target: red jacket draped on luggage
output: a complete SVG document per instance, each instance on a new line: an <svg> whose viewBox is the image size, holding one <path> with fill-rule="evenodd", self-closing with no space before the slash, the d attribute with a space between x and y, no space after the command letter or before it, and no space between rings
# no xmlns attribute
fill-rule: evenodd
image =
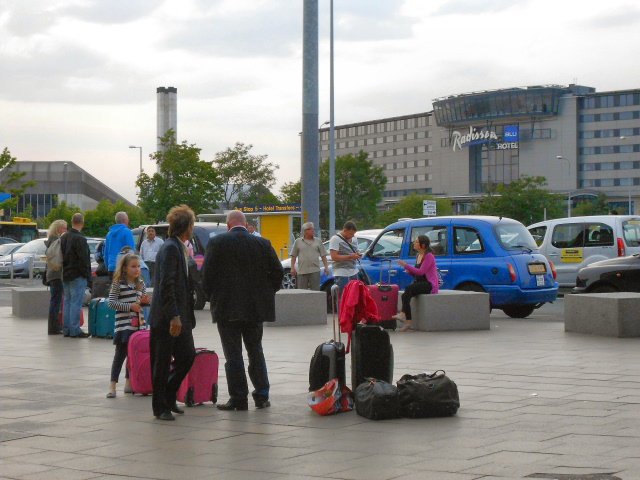
<svg viewBox="0 0 640 480"><path fill-rule="evenodd" d="M340 332L348 334L348 340L345 352L349 352L351 333L355 328L356 324L362 321L366 323L378 323L380 319L377 306L362 281L352 280L346 285L340 299L339 319Z"/></svg>

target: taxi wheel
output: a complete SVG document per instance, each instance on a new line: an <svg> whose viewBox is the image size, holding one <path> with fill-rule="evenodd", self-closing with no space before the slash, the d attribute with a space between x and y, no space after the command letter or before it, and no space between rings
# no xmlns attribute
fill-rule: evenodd
<svg viewBox="0 0 640 480"><path fill-rule="evenodd" d="M282 289L295 289L296 287L296 276L291 274L291 270L289 269L285 269L284 271L284 275L282 285Z"/></svg>
<svg viewBox="0 0 640 480"><path fill-rule="evenodd" d="M526 318L535 310L535 306L525 305L512 305L503 307L503 312L508 316L512 318Z"/></svg>

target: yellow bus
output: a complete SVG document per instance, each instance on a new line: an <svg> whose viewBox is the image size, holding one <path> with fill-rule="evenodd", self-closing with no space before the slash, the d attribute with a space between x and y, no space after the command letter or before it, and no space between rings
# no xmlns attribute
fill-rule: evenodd
<svg viewBox="0 0 640 480"><path fill-rule="evenodd" d="M5 238L9 238L14 240L17 242L26 243L39 237L38 228L36 223L27 218L15 217L14 216L13 221L0 221L0 243L7 243L2 241Z"/></svg>

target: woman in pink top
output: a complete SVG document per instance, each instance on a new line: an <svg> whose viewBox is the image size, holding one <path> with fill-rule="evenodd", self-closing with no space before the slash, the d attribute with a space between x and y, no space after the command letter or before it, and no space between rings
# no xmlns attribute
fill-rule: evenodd
<svg viewBox="0 0 640 480"><path fill-rule="evenodd" d="M399 329L400 332L413 331L416 329L411 325L412 321L410 303L411 298L421 294L436 294L438 291L438 282L435 258L431 247L429 238L425 235L419 235L414 242L414 248L417 252L416 263L415 267L409 265L405 262L401 260L396 260L405 270L409 274L414 277L414 281L406 287L402 297L402 312L392 318L402 322L406 322L405 326Z"/></svg>

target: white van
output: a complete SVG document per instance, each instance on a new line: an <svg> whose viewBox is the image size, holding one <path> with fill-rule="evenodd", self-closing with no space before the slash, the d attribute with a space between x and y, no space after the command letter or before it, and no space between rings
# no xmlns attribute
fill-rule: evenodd
<svg viewBox="0 0 640 480"><path fill-rule="evenodd" d="M640 216L628 215L607 215L605 216L591 216L564 218L544 221L531 225L527 228L540 248L540 252L555 266L559 287L575 287L577 272L582 268L597 261L640 253Z"/></svg>

